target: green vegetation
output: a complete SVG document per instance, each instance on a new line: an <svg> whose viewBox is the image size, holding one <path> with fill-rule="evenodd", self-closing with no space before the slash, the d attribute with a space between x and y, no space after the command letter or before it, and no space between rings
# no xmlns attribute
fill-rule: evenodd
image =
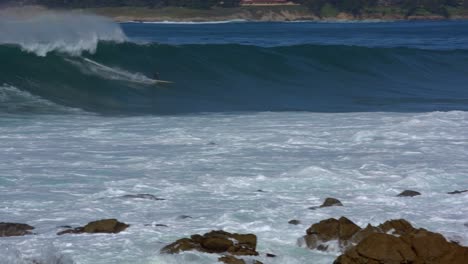
<svg viewBox="0 0 468 264"><path fill-rule="evenodd" d="M358 18L392 18L401 19L411 17L431 17L435 16L444 17L468 17L468 0L290 0L301 5L300 15L304 15L304 10L309 13L309 16L315 15L316 17L327 18L337 17L341 12ZM147 13L156 14L163 10L172 14L177 17L181 14L186 17L193 16L216 16L220 17L224 15L235 16L235 12L247 12L254 15L257 7L250 6L240 7L241 0L24 0L20 1L14 0L0 0L0 7L3 4L32 4L41 5L52 8L89 9L108 10L122 14L126 10L132 10L133 14L128 14L128 16L138 16L138 14ZM278 8L290 12L295 12L293 6L282 6ZM273 7L261 6L258 12L264 14ZM282 11L272 10L273 13ZM198 10L193 12L189 10Z"/></svg>
<svg viewBox="0 0 468 264"><path fill-rule="evenodd" d="M452 14L463 13L462 9L468 9L468 0L297 0L295 1L306 6L317 15L323 17L327 17L336 12L342 12L351 14L358 16L363 14L376 13L388 15L404 15L405 17L412 16L423 16L438 15L448 17Z"/></svg>

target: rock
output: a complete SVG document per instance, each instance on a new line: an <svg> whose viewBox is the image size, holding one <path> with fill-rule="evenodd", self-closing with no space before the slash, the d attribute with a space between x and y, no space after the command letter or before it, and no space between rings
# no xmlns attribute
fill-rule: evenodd
<svg viewBox="0 0 468 264"><path fill-rule="evenodd" d="M459 194L463 193L468 192L468 190L464 190L460 191L456 190L452 192L448 192L448 194Z"/></svg>
<svg viewBox="0 0 468 264"><path fill-rule="evenodd" d="M161 253L167 253L172 254L179 253L183 251L195 250L208 253L228 253L234 255L248 255L255 256L259 254L256 251L257 237L252 234L240 234L230 233L223 231L212 231L203 235L193 235L189 238L180 239L173 243L168 245L161 249Z"/></svg>
<svg viewBox="0 0 468 264"><path fill-rule="evenodd" d="M153 195L149 194L137 194L135 195L125 195L121 196L121 198L136 199L140 199L153 200L157 201L164 200L166 199L159 198Z"/></svg>
<svg viewBox="0 0 468 264"><path fill-rule="evenodd" d="M416 191L410 190L406 190L396 196L401 197L412 197L417 196L422 194Z"/></svg>
<svg viewBox="0 0 468 264"><path fill-rule="evenodd" d="M224 263L227 264L246 264L244 260L236 258L237 257L229 256L223 256L218 259L219 261Z"/></svg>
<svg viewBox="0 0 468 264"><path fill-rule="evenodd" d="M463 247L453 243L448 242L441 234L435 233L422 229L413 229L413 232L400 236L396 236L383 233L375 233L370 235L364 239L356 246L352 247L336 259L334 264L389 263L426 263L449 264L465 264L468 259L468 247Z"/></svg>
<svg viewBox="0 0 468 264"><path fill-rule="evenodd" d="M118 233L124 230L129 227L129 225L118 221L115 219L104 219L102 220L95 221L89 223L83 227L79 227L72 229L67 229L56 234L58 235L68 234L95 233Z"/></svg>
<svg viewBox="0 0 468 264"><path fill-rule="evenodd" d="M35 228L31 226L26 224L18 223L7 223L1 222L0 225L0 237L21 236L33 234L29 231L34 229Z"/></svg>
<svg viewBox="0 0 468 264"><path fill-rule="evenodd" d="M176 218L181 219L186 219L193 218L191 216L185 215L181 215Z"/></svg>
<svg viewBox="0 0 468 264"><path fill-rule="evenodd" d="M236 258L236 257L231 256L227 255L227 256L220 257L218 260L221 262L228 264L246 264L246 262L244 260ZM253 262L249 262L249 263L258 264L263 264L262 262L255 260Z"/></svg>
<svg viewBox="0 0 468 264"><path fill-rule="evenodd" d="M325 207L338 206L343 206L343 205L338 199L332 198L326 198L324 202L320 207L321 208Z"/></svg>
<svg viewBox="0 0 468 264"><path fill-rule="evenodd" d="M321 243L333 240L338 240L340 246L346 247L349 241L361 228L345 217L341 217L339 220L332 218L322 221L313 225L307 230L307 234L304 239L308 248L315 249L319 247L323 250L326 246Z"/></svg>
<svg viewBox="0 0 468 264"><path fill-rule="evenodd" d="M287 223L294 225L297 225L301 223L299 220L291 220Z"/></svg>
<svg viewBox="0 0 468 264"><path fill-rule="evenodd" d="M416 229L407 221L403 219L399 219L397 220L390 220L378 226L379 229L384 233L389 233L395 235L402 235L409 234L415 231Z"/></svg>
<svg viewBox="0 0 468 264"><path fill-rule="evenodd" d="M277 256L275 254L267 253L266 252L266 257L268 257L273 258Z"/></svg>

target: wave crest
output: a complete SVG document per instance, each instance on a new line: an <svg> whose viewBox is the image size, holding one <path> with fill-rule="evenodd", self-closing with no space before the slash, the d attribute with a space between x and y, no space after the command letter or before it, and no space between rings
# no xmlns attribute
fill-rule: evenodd
<svg viewBox="0 0 468 264"><path fill-rule="evenodd" d="M19 15L14 12L2 11L0 19L0 45L5 44L18 45L24 50L35 54L39 56L45 56L50 52L57 51L76 56L85 51L92 53L95 52L100 41L110 41L120 43L126 41L126 36L118 24L106 18L93 15L70 12L54 12L41 10L43 11L32 12L30 16Z"/></svg>

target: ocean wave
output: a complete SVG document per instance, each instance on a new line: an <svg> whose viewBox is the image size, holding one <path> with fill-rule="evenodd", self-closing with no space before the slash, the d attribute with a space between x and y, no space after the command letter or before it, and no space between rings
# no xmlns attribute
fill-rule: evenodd
<svg viewBox="0 0 468 264"><path fill-rule="evenodd" d="M126 41L126 37L119 25L106 18L92 15L67 12L38 11L27 17L2 12L0 19L0 44L5 44L18 45L25 51L33 53L39 56L44 56L53 51L58 51L76 56L81 54L85 51L94 53L100 41L111 41L119 43Z"/></svg>
<svg viewBox="0 0 468 264"><path fill-rule="evenodd" d="M100 42L95 53L85 51L78 57L58 52L51 52L43 58L23 51L20 47L0 44L0 82L36 97L17 106L37 105L37 97L64 107L105 114L183 114L201 112L276 111L345 112L380 111L431 111L468 110L468 94L466 90L468 50L426 50L407 48L377 48L325 45L306 45L271 47L250 46L233 44L173 45ZM12 108L16 104L7 104L0 111L23 111L28 107ZM160 75L160 79L174 82L164 84L157 82L155 75ZM31 107L31 112L39 111L44 108Z"/></svg>

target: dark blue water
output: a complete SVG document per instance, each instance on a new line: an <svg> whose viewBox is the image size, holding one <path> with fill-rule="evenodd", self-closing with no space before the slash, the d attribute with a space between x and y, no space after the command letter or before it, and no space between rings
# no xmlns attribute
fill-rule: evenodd
<svg viewBox="0 0 468 264"><path fill-rule="evenodd" d="M373 112L377 111L412 112L468 110L468 22L456 21L418 22L368 23L235 23L213 24L151 24L125 23L121 25L129 39L128 43L101 42L94 53L85 52L80 57L54 51L42 58L13 46L0 46L0 56L4 62L0 66L0 82L59 105L77 108L96 113L137 115L184 114L207 112L305 111L314 112ZM147 83L156 75L174 83L165 85ZM24 107L23 111L37 111L37 107ZM85 59L91 60L105 66L99 68Z"/></svg>
<svg viewBox="0 0 468 264"><path fill-rule="evenodd" d="M263 23L238 22L222 24L163 24L122 23L122 27L127 35L134 40L171 44L239 44L263 46L279 46L309 44L332 45L353 45L371 47L402 47L432 49L468 49L468 21L410 21L408 22L391 22L369 23L360 22L350 23L319 23L313 22Z"/></svg>

